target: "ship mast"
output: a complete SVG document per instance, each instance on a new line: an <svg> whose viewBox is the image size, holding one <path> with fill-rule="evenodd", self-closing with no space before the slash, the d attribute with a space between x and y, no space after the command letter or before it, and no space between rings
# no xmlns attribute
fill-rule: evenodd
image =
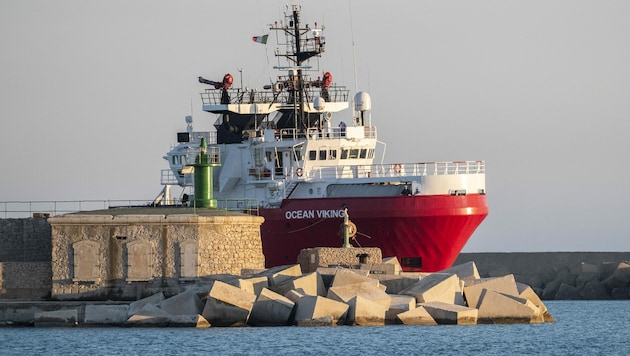
<svg viewBox="0 0 630 356"><path fill-rule="evenodd" d="M291 90L293 95L293 107L294 125L296 130L301 132L307 129L311 126L310 120L304 109L304 104L307 100L305 90L305 85L306 77L304 72L310 68L303 64L312 57L319 56L324 50L324 43L320 41L319 34L309 39L308 35L311 30L309 26L301 27L300 6L293 4L291 9L291 13L285 13L285 19L289 22L282 28L272 26L271 30L279 30L284 31L287 38L286 49L285 53L276 52L276 57L284 57L293 65L286 67L277 66L276 69L285 69L289 70L289 80L292 85L288 90ZM318 33L318 29L313 30Z"/></svg>

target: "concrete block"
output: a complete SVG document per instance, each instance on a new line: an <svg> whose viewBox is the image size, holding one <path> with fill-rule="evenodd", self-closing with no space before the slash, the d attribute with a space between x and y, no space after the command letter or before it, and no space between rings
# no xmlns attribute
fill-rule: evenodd
<svg viewBox="0 0 630 356"><path fill-rule="evenodd" d="M268 279L269 286L272 286L280 284L290 279L301 276L302 272L301 268L299 264L293 265L288 265L273 267L258 275L255 275L255 277L262 276L266 276Z"/></svg>
<svg viewBox="0 0 630 356"><path fill-rule="evenodd" d="M611 276L607 278L603 281L604 286L609 290L616 288L627 288L630 284L630 264L624 262L620 262L617 266L615 270L613 271Z"/></svg>
<svg viewBox="0 0 630 356"><path fill-rule="evenodd" d="M497 324L528 323L535 323L544 322L539 308L526 299L519 298L514 296L508 296L497 292L484 289L479 303L478 314L478 323Z"/></svg>
<svg viewBox="0 0 630 356"><path fill-rule="evenodd" d="M366 282L348 285L336 286L329 288L327 296L328 298L342 302L347 303L356 296L360 296L382 306L385 310L389 309L392 297L379 288L375 286L373 282L368 281Z"/></svg>
<svg viewBox="0 0 630 356"><path fill-rule="evenodd" d="M583 289L586 284L591 281L599 281L599 273L597 272L580 272L577 276L575 283L575 286L579 289Z"/></svg>
<svg viewBox="0 0 630 356"><path fill-rule="evenodd" d="M148 303L143 306L132 315L124 324L124 326L145 327L163 327L168 326L170 321L171 315L153 304Z"/></svg>
<svg viewBox="0 0 630 356"><path fill-rule="evenodd" d="M338 268L330 267L320 267L316 269L316 272L320 274L324 283L324 288L325 286L326 290L331 286L335 275Z"/></svg>
<svg viewBox="0 0 630 356"><path fill-rule="evenodd" d="M465 263L457 265L439 272L440 273L452 274L456 274L459 279L465 280L469 280L480 279L480 276L477 268L473 260Z"/></svg>
<svg viewBox="0 0 630 356"><path fill-rule="evenodd" d="M96 305L88 304L85 307L84 321L82 322L87 325L122 325L127 321L128 315L129 305L122 304L116 305Z"/></svg>
<svg viewBox="0 0 630 356"><path fill-rule="evenodd" d="M326 288L324 287L324 283L320 274L316 272L313 272L308 274L288 280L280 284L274 286L269 289L271 289L279 294L284 295L290 290L300 289L306 294L315 296L317 295L322 296L326 296Z"/></svg>
<svg viewBox="0 0 630 356"><path fill-rule="evenodd" d="M268 288L269 286L268 278L265 276L260 276L256 277L252 277L240 279L250 283L253 289L252 291L255 295L259 295L261 291L265 288ZM240 288L244 289L243 287Z"/></svg>
<svg viewBox="0 0 630 356"><path fill-rule="evenodd" d="M400 322L405 325L437 325L436 321L427 310L425 307L421 306L398 314L397 317Z"/></svg>
<svg viewBox="0 0 630 356"><path fill-rule="evenodd" d="M349 307L346 320L346 324L350 325L369 326L385 325L385 316L387 308L382 305L360 295L357 295L352 298L347 303Z"/></svg>
<svg viewBox="0 0 630 356"><path fill-rule="evenodd" d="M204 307L204 304L197 294L191 291L186 291L176 295L160 302L158 306L163 310L173 315L196 315L201 314Z"/></svg>
<svg viewBox="0 0 630 356"><path fill-rule="evenodd" d="M400 291L412 285L421 279L418 277L408 277L400 275L374 275L369 278L377 279L381 285L385 286L385 291L389 294L399 294Z"/></svg>
<svg viewBox="0 0 630 356"><path fill-rule="evenodd" d="M150 304L157 305L165 299L164 294L160 292L134 302L129 305L128 316L135 315L138 310L142 309L145 305Z"/></svg>
<svg viewBox="0 0 630 356"><path fill-rule="evenodd" d="M630 292L629 288L613 288L611 292L611 298L615 300L623 300L627 299L630 294Z"/></svg>
<svg viewBox="0 0 630 356"><path fill-rule="evenodd" d="M541 314L547 313L547 307L540 298L534 291L531 287L517 282L518 297L529 300L531 302L537 307L539 308Z"/></svg>
<svg viewBox="0 0 630 356"><path fill-rule="evenodd" d="M246 291L256 295L255 290L252 282L248 280L239 278L235 280L233 284L231 283L227 283L233 285L245 291ZM261 277L264 278L266 277Z"/></svg>
<svg viewBox="0 0 630 356"><path fill-rule="evenodd" d="M34 325L38 327L47 326L53 327L64 326L74 326L78 324L78 309L75 308L71 309L66 309L51 311L46 311L42 312L34 313Z"/></svg>
<svg viewBox="0 0 630 356"><path fill-rule="evenodd" d="M290 300L295 303L297 303L298 300L307 295L301 290L289 290L284 296L288 298Z"/></svg>
<svg viewBox="0 0 630 356"><path fill-rule="evenodd" d="M399 292L399 294L408 295L415 297L418 303L423 303L437 301L452 304L463 304L461 297L461 292L459 278L454 274L433 273L421 279L409 287Z"/></svg>
<svg viewBox="0 0 630 356"><path fill-rule="evenodd" d="M205 306L202 312L202 316L213 326L226 326L245 325L254 302L256 298L254 294L220 281L215 281L212 286L211 290L208 294Z"/></svg>
<svg viewBox="0 0 630 356"><path fill-rule="evenodd" d="M297 300L294 318L295 323L299 325L314 320L330 317L332 321L333 325L343 324L345 321L349 307L347 304L334 300L325 297L305 295Z"/></svg>
<svg viewBox="0 0 630 356"><path fill-rule="evenodd" d="M606 289L600 281L593 279L585 284L583 288L581 289L580 293L581 299L586 300L606 300L610 299L610 296Z"/></svg>
<svg viewBox="0 0 630 356"><path fill-rule="evenodd" d="M289 299L266 288L261 291L254 303L247 323L254 326L275 326L290 325L291 318L295 303Z"/></svg>
<svg viewBox="0 0 630 356"><path fill-rule="evenodd" d="M398 318L398 314L403 313L416 308L416 300L414 297L406 295L390 295L391 299L390 308L386 311L385 320L386 324L400 324L400 319Z"/></svg>
<svg viewBox="0 0 630 356"><path fill-rule="evenodd" d="M502 277L498 277L466 281L464 288L464 294L468 306L472 308L477 308L482 290L486 289L506 294L517 296L519 295L518 290L514 276L510 274Z"/></svg>
<svg viewBox="0 0 630 356"><path fill-rule="evenodd" d="M377 275L394 275L395 269L395 265L392 264L374 263L372 264L361 264L353 266L352 265L353 269L365 270L368 271L370 276Z"/></svg>
<svg viewBox="0 0 630 356"><path fill-rule="evenodd" d="M402 268L399 261L397 257L386 257L388 258L383 258L382 261L383 264L389 264L394 265L394 273L395 275L399 275L402 270Z"/></svg>
<svg viewBox="0 0 630 356"><path fill-rule="evenodd" d="M187 327L204 328L208 328L212 326L203 316L199 315L170 315L168 325L170 327Z"/></svg>
<svg viewBox="0 0 630 356"><path fill-rule="evenodd" d="M367 282L371 283L376 286L380 285L379 281L368 277L369 273L370 272L358 270L344 269L337 269L330 287L336 287L349 285Z"/></svg>
<svg viewBox="0 0 630 356"><path fill-rule="evenodd" d="M559 300L579 300L581 299L579 290L574 286L566 284L567 283L562 283L559 288L555 295L554 299Z"/></svg>
<svg viewBox="0 0 630 356"><path fill-rule="evenodd" d="M473 325L477 324L478 314L478 309L473 308L436 301L433 302L421 303L416 307L424 307L431 316L438 324L457 325Z"/></svg>
<svg viewBox="0 0 630 356"><path fill-rule="evenodd" d="M319 326L334 326L337 324L336 323L331 316L326 316L322 317L308 320L302 320L296 321L296 326L310 327Z"/></svg>

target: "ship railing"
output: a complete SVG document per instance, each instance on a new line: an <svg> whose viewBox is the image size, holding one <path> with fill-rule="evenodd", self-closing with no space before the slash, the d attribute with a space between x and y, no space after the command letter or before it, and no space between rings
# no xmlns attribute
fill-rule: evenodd
<svg viewBox="0 0 630 356"><path fill-rule="evenodd" d="M193 174L183 174L181 178L182 182L180 183L178 176L174 174L172 170L168 169L161 169L161 176L160 181L161 185L173 185L188 186L192 186L194 182L194 178Z"/></svg>
<svg viewBox="0 0 630 356"><path fill-rule="evenodd" d="M291 90L284 90L282 85L277 86L277 91L271 90L256 90L244 91L238 88L227 90L229 98L229 104L242 104L269 103L290 104L294 102L294 92ZM304 94L308 101L312 101L316 97L322 96L328 102L348 102L349 90L342 86L330 86L325 93L320 88L312 87L305 87ZM222 102L223 96L223 89L206 88L204 92L200 93L203 105L216 105L227 104Z"/></svg>
<svg viewBox="0 0 630 356"><path fill-rule="evenodd" d="M6 201L0 202L0 213L3 218L47 217L69 213L73 213L81 211L86 211L108 209L114 207L150 206L153 201L147 200L79 200L75 201L65 200L61 201Z"/></svg>
<svg viewBox="0 0 630 356"><path fill-rule="evenodd" d="M360 139L365 138L372 139L376 139L377 135L376 127L372 126L363 126L363 130L349 132L346 127L335 127L313 128L309 129L308 138L312 140L323 140L332 139L347 138L349 139L356 138Z"/></svg>
<svg viewBox="0 0 630 356"><path fill-rule="evenodd" d="M163 206L185 207L192 208L194 214L196 207L194 201L183 201L180 199L171 199L168 205L157 205L151 200L88 200L66 201L4 201L0 202L0 217L5 219L12 218L24 218L33 217L46 218L59 215L84 211L104 210L115 208L135 208ZM258 200L249 198L239 198L237 199L225 199L217 201L218 211L222 212L226 215L230 212L241 212L253 215L259 215L259 204Z"/></svg>
<svg viewBox="0 0 630 356"><path fill-rule="evenodd" d="M485 161L475 161L432 162L418 163L398 163L367 165L348 165L332 167L316 167L305 173L308 178L315 179L361 178L374 180L386 178L389 180L394 180L400 178L419 177L433 175L452 175L475 174L485 174Z"/></svg>

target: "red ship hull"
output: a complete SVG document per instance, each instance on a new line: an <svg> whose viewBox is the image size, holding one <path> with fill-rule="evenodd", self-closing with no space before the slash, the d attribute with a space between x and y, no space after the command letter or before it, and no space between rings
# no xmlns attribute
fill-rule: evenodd
<svg viewBox="0 0 630 356"><path fill-rule="evenodd" d="M296 263L301 249L317 247L342 247L343 243L340 227L343 222L343 206L347 207L350 220L357 225L358 234L352 242L353 246L370 247L377 247L381 249L383 257L397 257L405 271L419 271L434 272L451 267L461 250L475 230L488 214L488 208L485 195L472 194L459 196L443 195L425 195L390 197L359 197L285 200L280 208L260 210L260 215L266 219L261 228L263 250L266 260L266 267Z"/></svg>

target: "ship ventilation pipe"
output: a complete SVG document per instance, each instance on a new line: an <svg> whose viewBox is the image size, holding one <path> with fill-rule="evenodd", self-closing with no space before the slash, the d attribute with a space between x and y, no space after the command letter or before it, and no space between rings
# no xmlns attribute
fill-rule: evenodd
<svg viewBox="0 0 630 356"><path fill-rule="evenodd" d="M194 167L194 188L195 192L194 197L194 206L200 208L217 208L217 203L216 199L213 199L213 193L212 189L213 185L213 177L212 166L218 166L220 161L213 151L211 155L208 154L208 149L206 141L204 137L202 137L197 156L193 165Z"/></svg>

